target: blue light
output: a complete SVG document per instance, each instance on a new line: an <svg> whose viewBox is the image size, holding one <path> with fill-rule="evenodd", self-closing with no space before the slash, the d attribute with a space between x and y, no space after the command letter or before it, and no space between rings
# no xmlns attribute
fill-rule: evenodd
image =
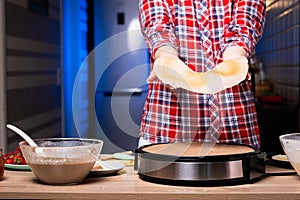
<svg viewBox="0 0 300 200"><path fill-rule="evenodd" d="M63 50L62 55L63 67L62 65L63 73L63 86L64 124L63 137L77 137L77 133L74 126L72 110L72 91L75 78L78 70L82 62L87 55L87 14L86 8L87 8L87 0L62 0L62 42Z"/></svg>

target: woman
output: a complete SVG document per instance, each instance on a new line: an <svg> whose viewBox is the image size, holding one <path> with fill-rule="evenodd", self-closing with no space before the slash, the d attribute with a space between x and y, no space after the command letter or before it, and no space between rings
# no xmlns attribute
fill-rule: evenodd
<svg viewBox="0 0 300 200"><path fill-rule="evenodd" d="M139 7L139 18L142 31L151 54L151 59L154 63L158 58L168 58L177 59L181 61L194 71L199 72L205 72L209 71L222 62L242 57L249 57L261 36L265 18L265 0L222 0L218 1L212 0L140 0ZM146 144L185 141L213 141L221 143L234 143L250 145L258 149L260 148L260 138L253 95L251 91L251 81L246 78L238 84L217 93L211 94L198 93L183 89L174 89L157 78L153 72L148 79L149 89L142 118L139 146Z"/></svg>

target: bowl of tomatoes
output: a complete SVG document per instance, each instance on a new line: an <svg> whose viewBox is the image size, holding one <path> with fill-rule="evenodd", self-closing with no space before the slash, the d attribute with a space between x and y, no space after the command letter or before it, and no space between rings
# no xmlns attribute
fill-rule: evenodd
<svg viewBox="0 0 300 200"><path fill-rule="evenodd" d="M11 152L9 152L3 155L2 158L4 162L4 166L6 169L21 170L30 170L30 169L25 159L21 150L20 146L17 146L15 150Z"/></svg>

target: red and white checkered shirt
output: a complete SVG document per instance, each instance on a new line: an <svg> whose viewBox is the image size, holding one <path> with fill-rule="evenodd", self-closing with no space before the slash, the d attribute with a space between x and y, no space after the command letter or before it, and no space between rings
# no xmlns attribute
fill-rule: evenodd
<svg viewBox="0 0 300 200"><path fill-rule="evenodd" d="M265 19L265 0L259 0L144 0L140 0L139 9L139 17L142 31L152 56L156 50L163 45L169 45L175 48L178 52L180 59L184 62L194 71L203 72L210 70L222 61L223 52L227 47L237 45L243 47L246 51L250 55L261 35ZM142 118L140 136L152 143L158 143L182 141L209 141L214 140L221 143L231 143L246 144L260 148L260 139L254 100L251 88L251 81L246 80L235 86L214 95L193 93L182 89L172 89L158 80L150 83Z"/></svg>

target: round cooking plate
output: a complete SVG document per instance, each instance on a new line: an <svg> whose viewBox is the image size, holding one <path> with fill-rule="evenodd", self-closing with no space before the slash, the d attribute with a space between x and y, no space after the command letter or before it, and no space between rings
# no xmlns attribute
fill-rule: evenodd
<svg viewBox="0 0 300 200"><path fill-rule="evenodd" d="M212 185L243 183L250 182L263 175L265 171L264 160L264 155L260 151L256 151L251 147L244 145L217 144L213 145L206 143L170 143L166 144L155 144L144 146L136 150L137 159L136 160L136 168L141 179L152 182L175 185L207 185L214 184Z"/></svg>

